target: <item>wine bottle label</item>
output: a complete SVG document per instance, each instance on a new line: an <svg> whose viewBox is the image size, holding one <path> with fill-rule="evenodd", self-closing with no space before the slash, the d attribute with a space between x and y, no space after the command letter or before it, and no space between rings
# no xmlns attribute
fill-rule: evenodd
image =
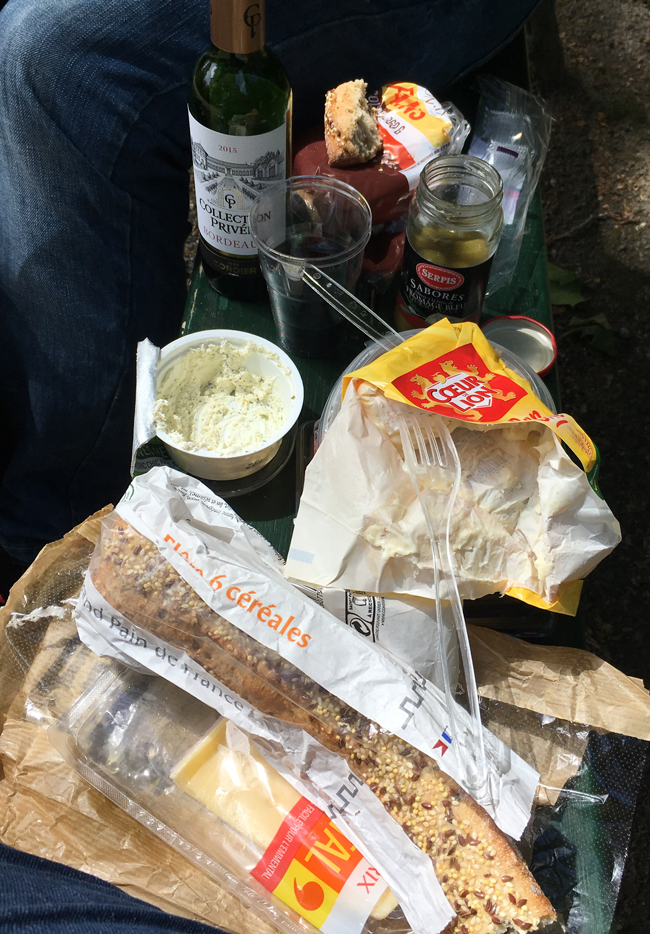
<svg viewBox="0 0 650 934"><path fill-rule="evenodd" d="M439 266L422 257L406 239L398 308L403 317L414 327L425 327L428 318L448 317L456 321L478 321L493 257L476 266L457 268Z"/></svg>
<svg viewBox="0 0 650 934"><path fill-rule="evenodd" d="M250 136L235 136L221 133L204 127L189 112L189 117L199 232L204 241L220 253L237 257L255 257L257 252L250 230L249 218L251 205L260 191L269 185L286 177L286 122L268 133Z"/></svg>

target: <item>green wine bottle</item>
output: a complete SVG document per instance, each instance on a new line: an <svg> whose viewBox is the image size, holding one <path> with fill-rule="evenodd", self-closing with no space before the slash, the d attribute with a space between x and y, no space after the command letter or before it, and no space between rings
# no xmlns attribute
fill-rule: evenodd
<svg viewBox="0 0 650 934"><path fill-rule="evenodd" d="M258 192L273 182L287 177L291 167L291 89L282 65L265 46L265 3L246 0L211 0L211 44L195 65L189 101L189 114L201 255L204 270L212 286L224 295L241 299L257 299L266 293L249 224L249 208Z"/></svg>

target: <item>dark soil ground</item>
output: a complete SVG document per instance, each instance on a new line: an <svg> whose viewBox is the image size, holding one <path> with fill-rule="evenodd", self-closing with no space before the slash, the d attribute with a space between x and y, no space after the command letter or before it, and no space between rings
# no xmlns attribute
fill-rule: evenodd
<svg viewBox="0 0 650 934"><path fill-rule="evenodd" d="M643 679L650 688L648 581L648 547L650 543L647 475L650 453L647 442L650 336L650 1L638 0L556 0L559 46L555 44L545 8L531 26L530 44L536 89L545 94L555 119L551 147L541 180L549 260L581 279L584 301L573 308L554 307L554 323L558 340L562 409L573 414L599 447L602 457L601 486L606 499L622 526L623 542L586 580L579 612L587 648L629 674ZM650 931L650 771L648 767L634 820L630 851L622 882L614 929L629 934Z"/></svg>

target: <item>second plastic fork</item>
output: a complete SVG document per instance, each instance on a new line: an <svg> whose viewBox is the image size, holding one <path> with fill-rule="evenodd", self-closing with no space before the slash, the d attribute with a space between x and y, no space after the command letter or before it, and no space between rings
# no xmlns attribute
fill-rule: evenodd
<svg viewBox="0 0 650 934"><path fill-rule="evenodd" d="M398 417L398 424L406 467L423 513L431 545L434 576L434 589L440 644L444 647L446 631L442 615L443 589L451 607L460 651L471 715L469 732L461 721L466 719L461 713L453 692L447 666L446 651L441 652L441 661L452 736L463 749L462 764L465 768L467 786L479 790L485 785L487 778L484 742L475 676L463 610L452 562L450 534L451 516L460 485L461 471L458 455L449 431L441 418L433 413L427 413L426 422L422 422L407 410ZM451 488L444 494L443 535L438 534L425 494L436 474L451 470L453 478Z"/></svg>

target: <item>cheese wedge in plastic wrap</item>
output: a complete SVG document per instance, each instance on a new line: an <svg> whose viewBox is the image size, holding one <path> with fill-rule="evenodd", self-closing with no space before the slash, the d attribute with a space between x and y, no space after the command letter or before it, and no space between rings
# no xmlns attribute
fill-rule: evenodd
<svg viewBox="0 0 650 934"><path fill-rule="evenodd" d="M315 901L323 895L323 882L333 881L332 872L348 881L352 873L346 871L346 864L354 862L357 876L360 867L375 872L321 811L300 795L275 769L271 768L246 735L226 719L222 719L185 757L170 774L176 784L223 820L274 858L276 849L281 852L284 873L278 886L272 887L280 873L268 871L263 858L251 874L285 902L287 889L291 906L310 920ZM366 905L371 917L381 920L397 907L397 899L379 878L372 887L379 896ZM297 821L306 811L310 820L303 820L295 836L297 846L295 857L304 849L303 858L298 865L298 872L312 869L311 878L299 885L290 852L285 850L283 833L294 831ZM313 832L320 825L324 833Z"/></svg>

